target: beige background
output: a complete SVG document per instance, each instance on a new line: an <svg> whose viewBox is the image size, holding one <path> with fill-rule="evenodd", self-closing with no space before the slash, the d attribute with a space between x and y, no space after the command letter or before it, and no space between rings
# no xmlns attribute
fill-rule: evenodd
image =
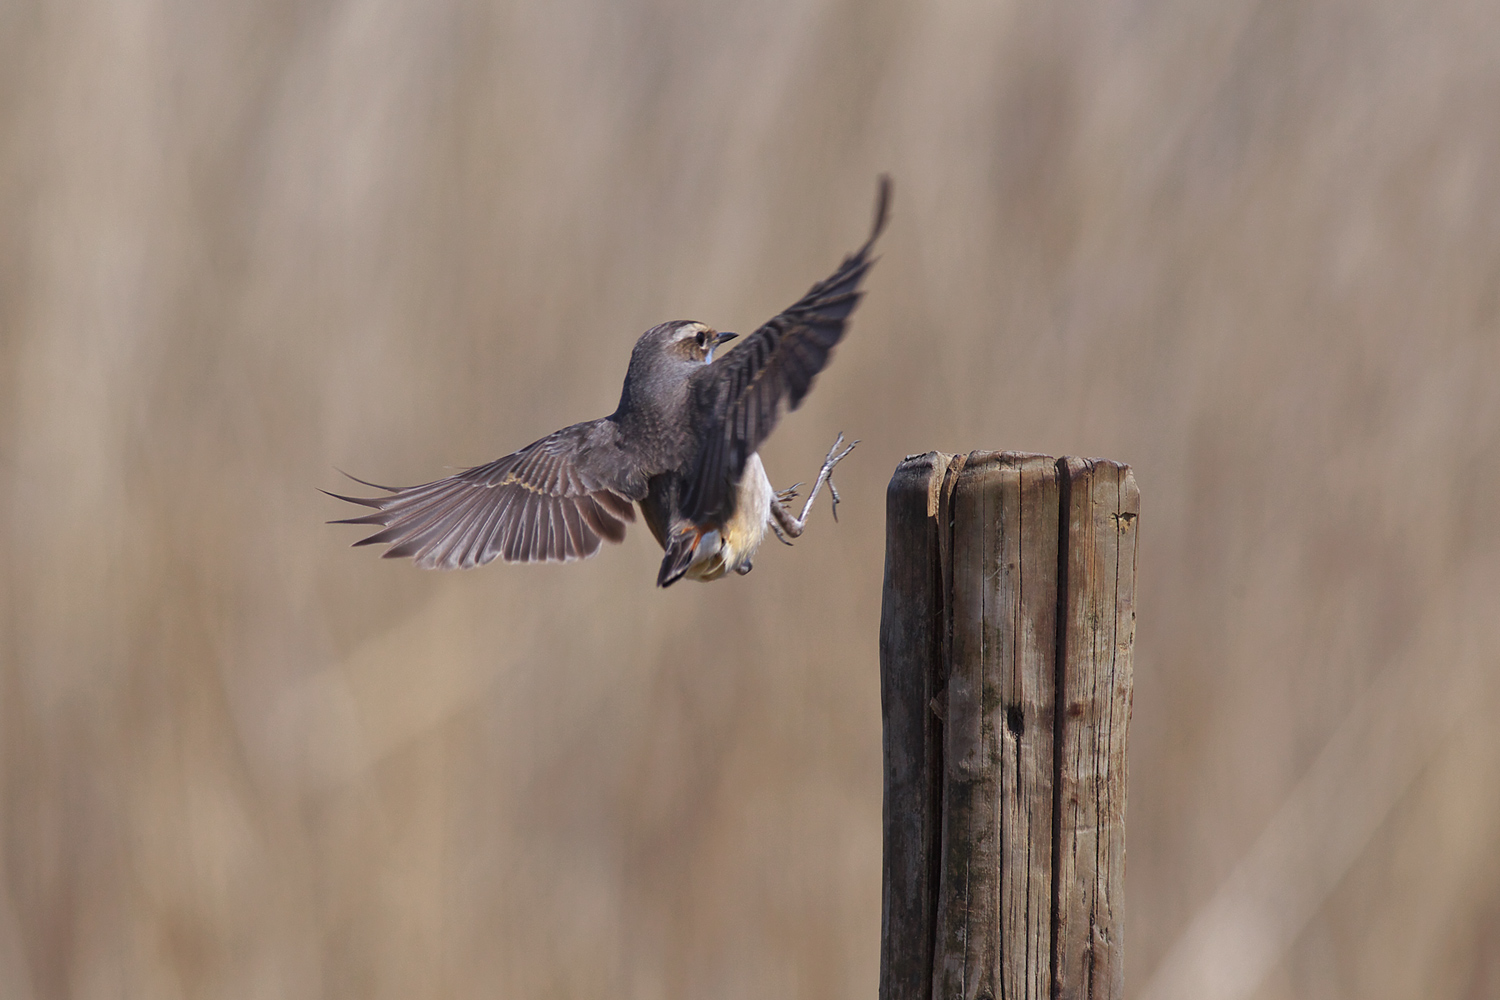
<svg viewBox="0 0 1500 1000"><path fill-rule="evenodd" d="M885 481L906 452L998 447L1110 457L1133 463L1144 496L1129 829L1127 973L1131 997L1500 998L1500 56L1500 5L1459 0L586 3L20 1L0 5L0 997L871 998L877 981L881 785L877 640ZM866 300L832 366L764 452L774 482L808 479L837 430L864 440L840 471L842 524L821 509L795 550L770 544L747 579L653 590L658 551L643 529L589 563L435 575L349 548L335 465L376 481L416 482L495 457L564 424L610 412L634 337L669 317L747 331L796 297L863 239L879 170L896 178L894 214Z"/></svg>

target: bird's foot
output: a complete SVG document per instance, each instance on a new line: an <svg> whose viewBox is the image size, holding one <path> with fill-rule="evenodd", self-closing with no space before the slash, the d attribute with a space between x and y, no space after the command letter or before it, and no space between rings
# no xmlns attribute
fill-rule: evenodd
<svg viewBox="0 0 1500 1000"><path fill-rule="evenodd" d="M838 519L837 508L841 499L831 477L836 465L849 455L860 441L856 440L844 447L844 436L840 431L835 442L828 452L817 479L804 508L801 519L805 520L819 487L826 482L832 498L832 512L836 523Z"/></svg>
<svg viewBox="0 0 1500 1000"><path fill-rule="evenodd" d="M854 450L857 440L845 446L845 437L840 433L829 451L799 516L795 518L784 504L795 496L800 483L776 496L772 503L770 524L777 537L786 544L791 544L787 537L796 538L801 535L815 499L822 487L826 484L832 497L834 518L837 522L837 506L840 501L838 492L831 479L834 467Z"/></svg>

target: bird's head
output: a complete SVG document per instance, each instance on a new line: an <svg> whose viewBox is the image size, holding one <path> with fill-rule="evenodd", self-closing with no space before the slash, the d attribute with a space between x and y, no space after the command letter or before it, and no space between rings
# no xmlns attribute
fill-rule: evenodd
<svg viewBox="0 0 1500 1000"><path fill-rule="evenodd" d="M691 364L707 364L712 362L715 352L719 346L735 338L738 334L717 331L700 322L692 321L674 321L657 327L643 335L638 346L647 344L650 337L653 350L675 361L682 361Z"/></svg>
<svg viewBox="0 0 1500 1000"><path fill-rule="evenodd" d="M622 393L620 412L642 408L653 409L672 408L686 398L688 381L692 374L711 362L718 346L736 337L735 333L721 333L700 322L690 321L671 321L651 328L639 338L633 350L626 381Z"/></svg>

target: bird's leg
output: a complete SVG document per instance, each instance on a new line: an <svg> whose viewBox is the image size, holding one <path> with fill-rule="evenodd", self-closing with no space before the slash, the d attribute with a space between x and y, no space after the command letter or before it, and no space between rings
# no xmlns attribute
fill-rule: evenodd
<svg viewBox="0 0 1500 1000"><path fill-rule="evenodd" d="M804 484L800 482L775 494L771 502L772 517L768 518L768 523L775 535L781 543L788 546L793 545L778 522L778 517L790 519L790 515L784 505L789 504L797 497L799 488Z"/></svg>
<svg viewBox="0 0 1500 1000"><path fill-rule="evenodd" d="M799 517L794 517L786 505L795 497L798 484L772 498L770 526L781 541L789 545L788 537L797 538L802 534L813 503L821 488L826 482L833 499L833 513L836 522L839 497L831 478L834 467L850 453L859 442L855 441L844 447L844 437L841 432L827 455L813 486L807 497Z"/></svg>

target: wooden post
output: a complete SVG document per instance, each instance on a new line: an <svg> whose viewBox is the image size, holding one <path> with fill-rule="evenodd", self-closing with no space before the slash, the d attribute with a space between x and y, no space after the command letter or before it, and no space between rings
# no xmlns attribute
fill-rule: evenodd
<svg viewBox="0 0 1500 1000"><path fill-rule="evenodd" d="M1129 468L1114 462L977 451L965 457L931 453L906 459L894 473L887 494L887 552L880 640L885 772L881 1000L999 1000L1003 998L1119 998L1123 996L1120 902L1124 860L1125 742L1130 707L1138 492Z"/></svg>

